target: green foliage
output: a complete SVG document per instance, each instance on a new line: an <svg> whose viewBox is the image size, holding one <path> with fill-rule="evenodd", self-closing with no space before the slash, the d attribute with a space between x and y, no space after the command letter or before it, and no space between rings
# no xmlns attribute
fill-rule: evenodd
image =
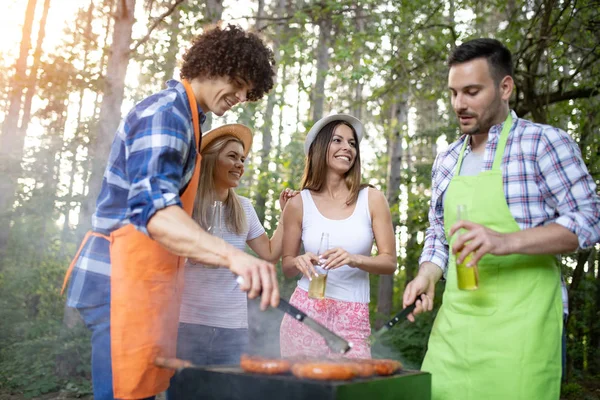
<svg viewBox="0 0 600 400"><path fill-rule="evenodd" d="M0 388L22 393L26 397L33 397L62 389L68 386L71 392L81 395L91 393L89 362L90 353L89 346L89 336L86 331L78 330L63 332L60 322L42 322L38 321L19 326L26 335L11 345L4 347L0 352Z"/></svg>
<svg viewBox="0 0 600 400"><path fill-rule="evenodd" d="M88 330L80 325L68 331L62 326L62 316L65 298L59 294L59 285L65 270L65 263L48 256L38 263L16 263L10 257L4 268L0 285L0 368L0 389L22 394L27 398L67 388L73 395L83 395L91 392L90 375L90 342Z"/></svg>

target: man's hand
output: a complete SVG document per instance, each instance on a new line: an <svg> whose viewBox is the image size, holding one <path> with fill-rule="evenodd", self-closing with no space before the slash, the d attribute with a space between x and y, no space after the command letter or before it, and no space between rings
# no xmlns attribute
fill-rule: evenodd
<svg viewBox="0 0 600 400"><path fill-rule="evenodd" d="M459 235L455 240L452 246L452 253L457 255L456 262L458 264L462 263L469 254L473 253L472 259L469 261L468 266L475 266L485 254L502 255L513 254L513 244L511 240L511 234L506 234L500 233L485 227L485 226L468 221L459 221L452 226L449 233L450 237L461 229L468 231Z"/></svg>
<svg viewBox="0 0 600 400"><path fill-rule="evenodd" d="M442 275L442 270L436 265L430 262L424 262L420 267L417 276L410 282L406 286L403 296L403 308L405 308L416 301L416 305L415 310L406 318L413 322L415 321L414 316L425 311L431 311L434 303L435 289L435 285ZM421 300L416 300L422 293Z"/></svg>
<svg viewBox="0 0 600 400"><path fill-rule="evenodd" d="M279 303L280 297L275 267L271 263L264 261L238 250L238 251L230 253L227 257L229 263L228 267L233 273L242 277L244 281L240 286L243 291L248 291L248 297L252 299L260 295L261 297L261 309L264 310L270 305L275 308Z"/></svg>

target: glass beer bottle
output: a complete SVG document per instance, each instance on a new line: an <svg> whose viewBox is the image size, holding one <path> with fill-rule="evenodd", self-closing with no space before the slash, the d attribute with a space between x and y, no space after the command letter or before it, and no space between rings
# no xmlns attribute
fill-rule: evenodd
<svg viewBox="0 0 600 400"><path fill-rule="evenodd" d="M207 229L207 232L216 237L223 238L222 215L223 217L223 203L220 201L214 201L211 207L211 220L210 224ZM202 265L206 268L211 269L216 269L220 267L214 266Z"/></svg>
<svg viewBox="0 0 600 400"><path fill-rule="evenodd" d="M322 254L326 252L329 248L329 233L322 232L319 248L317 255L319 258L319 264L314 267L317 273L317 276L313 276L309 284L308 297L316 299L322 299L325 297L325 293L328 271L321 267L325 261L321 259Z"/></svg>
<svg viewBox="0 0 600 400"><path fill-rule="evenodd" d="M479 281L477 265L467 266L472 258L473 253L471 253L459 264L455 258L457 273L457 277L458 289L463 290L474 290L478 289ZM457 221L464 220L468 220L468 214L466 206L462 204L457 206ZM457 233L460 235L466 232L463 228ZM456 257L458 257L457 253Z"/></svg>

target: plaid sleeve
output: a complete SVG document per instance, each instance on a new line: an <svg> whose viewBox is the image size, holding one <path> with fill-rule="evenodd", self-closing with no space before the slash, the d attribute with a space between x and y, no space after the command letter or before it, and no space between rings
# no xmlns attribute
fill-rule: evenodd
<svg viewBox="0 0 600 400"><path fill-rule="evenodd" d="M440 267L445 275L449 256L449 248L445 236L444 228L443 207L441 196L436 189L439 185L442 179L446 179L443 174L437 173L438 168L441 163L442 153L437 156L432 169L432 194L428 217L430 226L426 229L424 248L419 260L419 266L424 262L431 262Z"/></svg>
<svg viewBox="0 0 600 400"><path fill-rule="evenodd" d="M138 230L147 235L147 224L150 218L159 210L172 205L181 205L179 194L180 186L183 178L185 161L189 150L189 136L187 124L177 115L168 109L161 110L124 123L132 122L130 126L125 126L126 138L126 165L127 175L131 183L128 196L128 205L131 214L130 221Z"/></svg>
<svg viewBox="0 0 600 400"><path fill-rule="evenodd" d="M565 131L550 127L542 135L537 151L539 173L541 178L539 184L545 197L557 211L558 217L554 222L565 227L577 235L580 248L588 248L600 241L600 199L596 191L596 186L583 161L579 147Z"/></svg>

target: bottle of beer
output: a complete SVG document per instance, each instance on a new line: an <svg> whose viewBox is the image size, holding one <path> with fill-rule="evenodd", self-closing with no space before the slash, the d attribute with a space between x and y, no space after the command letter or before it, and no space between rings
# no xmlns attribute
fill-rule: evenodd
<svg viewBox="0 0 600 400"><path fill-rule="evenodd" d="M214 201L211 207L211 220L210 224L207 229L207 232L214 236L221 238L224 238L223 229L223 203L220 201ZM202 265L206 268L211 269L216 269L220 267L214 266Z"/></svg>
<svg viewBox="0 0 600 400"><path fill-rule="evenodd" d="M479 280L478 275L478 269L477 265L467 266L472 258L473 253L470 253L463 261L462 263L456 263L458 288L461 290L474 290L478 289ZM460 203L457 207L457 221L462 221L460 220L469 221L468 213L466 205ZM467 232L463 229L460 229L456 234L461 235ZM460 254L455 254L457 258Z"/></svg>

